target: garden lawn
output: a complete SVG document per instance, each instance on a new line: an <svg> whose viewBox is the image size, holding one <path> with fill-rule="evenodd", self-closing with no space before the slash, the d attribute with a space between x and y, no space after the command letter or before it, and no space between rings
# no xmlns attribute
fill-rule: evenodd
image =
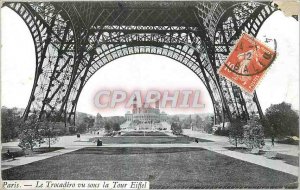
<svg viewBox="0 0 300 190"><path fill-rule="evenodd" d="M296 186L297 177L250 163L239 160L200 148L144 148L132 147L128 148L110 147L93 147L89 148L84 148L73 152L24 165L2 171L2 178L6 180L10 179L15 180L83 180L143 180L150 181L150 188L155 188L159 189L164 188L231 188L271 188L292 187Z"/></svg>

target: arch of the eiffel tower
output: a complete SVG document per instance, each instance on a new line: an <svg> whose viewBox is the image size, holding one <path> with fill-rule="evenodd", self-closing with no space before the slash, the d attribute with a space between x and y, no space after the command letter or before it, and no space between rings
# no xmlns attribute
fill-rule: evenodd
<svg viewBox="0 0 300 190"><path fill-rule="evenodd" d="M108 2L12 2L2 4L13 10L23 19L31 33L34 42L36 58L35 78L31 94L24 115L25 120L32 112L38 113L40 118L49 118L55 121L74 122L77 102L84 87L91 77L95 73L105 65L119 58L134 54L155 54L168 57L175 60L184 65L196 74L206 87L210 95L214 107L215 123L220 123L231 120L233 115L238 116L245 120L249 119L250 114L256 113L263 116L256 93L249 95L243 92L239 88L217 74L217 70L225 60L235 42L243 32L256 36L263 23L276 9L268 2L211 2L207 1L175 2L170 1L162 2L139 1L117 2L112 1Z"/></svg>

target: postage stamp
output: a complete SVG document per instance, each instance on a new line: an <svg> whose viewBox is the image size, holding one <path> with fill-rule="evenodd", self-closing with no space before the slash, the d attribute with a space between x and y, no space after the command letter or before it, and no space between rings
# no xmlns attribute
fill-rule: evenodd
<svg viewBox="0 0 300 190"><path fill-rule="evenodd" d="M258 40L247 33L243 33L239 40L237 42L234 48L223 65L219 69L218 73L235 84L248 93L252 94L259 83L262 79L267 70L273 62L276 57L276 52Z"/></svg>

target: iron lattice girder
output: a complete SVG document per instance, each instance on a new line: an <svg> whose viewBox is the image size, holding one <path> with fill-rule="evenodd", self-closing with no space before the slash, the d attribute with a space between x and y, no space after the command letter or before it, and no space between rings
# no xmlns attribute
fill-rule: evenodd
<svg viewBox="0 0 300 190"><path fill-rule="evenodd" d="M195 19L194 15L191 14L191 10L195 9L196 2L161 2L139 1L129 1L115 2L109 1L111 2L85 2L84 4L80 2L65 2L64 4L58 3L51 3L55 6L61 6L65 9L76 13L72 19L79 21L80 26L84 26L89 29L92 26L117 25L138 26L136 25L145 26L198 26L197 20ZM69 19L67 15L64 15L65 19Z"/></svg>
<svg viewBox="0 0 300 190"><path fill-rule="evenodd" d="M205 55L206 53L203 47L200 43L199 39L195 38L191 39L188 39L189 36L185 33L185 36L182 38L172 36L162 35L155 33L134 33L130 35L114 35L113 40L108 37L103 39L99 42L94 42L95 44L99 44L99 47L92 47L96 50L97 58L94 62L96 63L96 70L92 63L92 70L84 81L88 81L92 74L98 70L101 67L112 60L116 57L120 57L117 52L124 54L124 52L121 52L120 49L125 49L131 46L150 46L160 48L168 49L173 51L172 56L168 55L164 55L174 59L180 62L187 59L184 57L191 56L187 60L193 59L193 64L195 68L192 69L202 80L205 84L204 78L200 76L201 72L198 65L203 64L203 65L207 71L209 65L209 61ZM88 57L83 60L79 67L79 71L82 71L86 69L87 60L89 59L89 53L85 53ZM143 53L154 53L149 51L147 52L131 52L126 54ZM197 56L201 55L201 63L197 60L196 62ZM164 51L160 51L161 53L156 52L156 54L161 54ZM199 51L197 55L195 55L195 51ZM195 47L188 44L193 44L197 46ZM81 76L80 72L78 72L78 76ZM185 61L184 65L185 64L190 61ZM211 78L211 72L210 74L210 80ZM94 52L93 50L89 52ZM171 57L174 55L175 57ZM198 47L199 49L195 48ZM181 59L178 58L181 57Z"/></svg>
<svg viewBox="0 0 300 190"><path fill-rule="evenodd" d="M215 33L215 39L214 44L215 50L216 66L219 67L225 61L228 54L229 54L235 43L235 42L243 32L249 33L253 36L257 35L259 30L263 23L276 9L270 6L261 6L264 4L262 3L245 2L237 5L228 9L224 14L217 26ZM244 118L249 119L249 113L254 111L259 113L262 117L262 111L258 102L257 99L256 93L254 93L254 97L243 92L237 87L232 83L223 78L220 78L220 85L222 89L225 89L223 93L227 101L227 104L230 111L229 113L233 113L236 115L243 115Z"/></svg>
<svg viewBox="0 0 300 190"><path fill-rule="evenodd" d="M24 113L24 117L25 119L30 112L39 112L41 118L44 112L49 114L59 108L61 103L68 100L64 96L64 92L68 85L70 78L68 72L72 66L71 62L74 57L74 52L67 51L73 44L69 42L74 40L73 30L68 26L68 22L62 20L58 10L55 10L54 7L49 4L45 5L42 10L47 12L51 12L51 14L36 14L37 6L32 6L26 3L7 3L5 4L21 16L27 25L33 37L35 46L36 56L36 69L34 82L32 91L28 105Z"/></svg>
<svg viewBox="0 0 300 190"><path fill-rule="evenodd" d="M175 52L174 49L168 49L165 47L161 47L145 46L141 46L127 47L127 46L122 49L117 49L117 51L121 51L119 53L114 55L115 56L110 56L111 60L101 61L97 62L102 64L96 66L93 70L86 67L84 67L83 74L79 76L77 80L78 80L77 84L85 85L85 84L88 80L88 78L92 76L92 74L111 61L127 55L138 54L144 53L151 54L162 55L176 60L180 62L186 66L194 72L203 82L207 88L211 88L207 85L206 81L203 77L203 73L204 74L201 70L197 61L196 60L192 60L192 58L184 58L184 60L178 60L178 52ZM81 86L76 86L78 87L74 88L75 91L74 96L79 97L80 93ZM88 75L85 76L86 73L87 69L93 73L87 73ZM219 107L215 109L217 109L220 114L221 111L221 107ZM215 83L210 83L209 85L215 85ZM75 97L70 99L72 99L76 100L76 98ZM217 101L221 101L217 98L216 96ZM74 105L74 109L73 110L75 109L76 105ZM208 79L211 80L211 77ZM93 65L90 66L93 67ZM84 76L86 77L85 79Z"/></svg>
<svg viewBox="0 0 300 190"><path fill-rule="evenodd" d="M35 44L36 54L36 71L35 80L31 96L24 115L34 110L40 111L41 118L44 113L50 115L57 116L58 120L74 119L78 99L81 91L88 80L96 71L109 62L120 57L137 53L152 53L167 56L182 63L192 70L204 83L211 95L218 122L230 117L231 113L237 112L240 116L243 112L248 113L249 104L254 103L253 98L249 97L232 84L219 77L216 72L218 67L224 60L224 55L227 55L235 41L243 30L255 36L262 24L275 9L268 6L264 3L254 2L180 2L156 2L124 1L122 2L77 2L25 3L4 3L22 17L31 32Z"/></svg>

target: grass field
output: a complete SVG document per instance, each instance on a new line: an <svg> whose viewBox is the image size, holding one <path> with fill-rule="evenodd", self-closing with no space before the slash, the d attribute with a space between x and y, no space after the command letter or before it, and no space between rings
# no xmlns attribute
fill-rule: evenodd
<svg viewBox="0 0 300 190"><path fill-rule="evenodd" d="M188 144L192 142L194 142L195 138L193 138L186 136L175 137L165 136L167 137L161 136L145 136L147 137L141 136L137 136L133 138L134 137L126 136L120 136L116 137L93 137L88 140L92 142L98 139L102 140L103 144ZM203 139L199 139L199 142L213 142L208 140Z"/></svg>
<svg viewBox="0 0 300 190"><path fill-rule="evenodd" d="M289 187L294 186L298 178L288 174L263 167L199 148L122 148L100 147L95 147L91 148L84 148L77 151L21 166L2 171L2 179L21 180L34 180L36 179L63 180L146 180L150 181L150 188L164 189L169 188L244 188L280 188L284 186Z"/></svg>

